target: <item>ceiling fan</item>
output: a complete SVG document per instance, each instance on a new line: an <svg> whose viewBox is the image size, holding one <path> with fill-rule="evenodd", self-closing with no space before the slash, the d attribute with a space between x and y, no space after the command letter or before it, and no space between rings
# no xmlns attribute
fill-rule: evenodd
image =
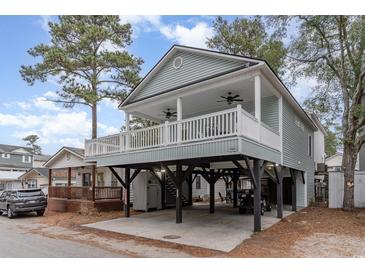
<svg viewBox="0 0 365 274"><path fill-rule="evenodd" d="M243 102L243 99L241 99L237 98L241 95L238 94L234 95L232 95L232 92L228 92L228 96L219 96L224 99L222 100L216 101L219 102L227 102L229 106L230 105L234 102Z"/></svg>
<svg viewBox="0 0 365 274"><path fill-rule="evenodd" d="M166 119L170 119L171 117L175 117L177 116L177 112L174 112L169 109L171 108L167 108L167 109L166 111L162 111L162 112L165 116Z"/></svg>

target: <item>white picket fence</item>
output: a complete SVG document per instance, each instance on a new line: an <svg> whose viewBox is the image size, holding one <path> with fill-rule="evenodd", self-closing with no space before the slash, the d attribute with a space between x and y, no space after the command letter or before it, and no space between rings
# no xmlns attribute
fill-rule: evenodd
<svg viewBox="0 0 365 274"><path fill-rule="evenodd" d="M239 106L235 108L182 120L180 121L168 122L155 126L121 133L85 141L85 153L87 157L92 156L105 155L122 152L152 148L185 143L209 140L234 136L244 136L274 148L280 150L280 134L267 126L258 122L256 118L244 110Z"/></svg>
<svg viewBox="0 0 365 274"><path fill-rule="evenodd" d="M343 208L344 183L343 172L329 172L329 198L328 196L329 202L329 208ZM354 199L355 207L361 207L361 208L365 207L365 171L355 171L354 194Z"/></svg>

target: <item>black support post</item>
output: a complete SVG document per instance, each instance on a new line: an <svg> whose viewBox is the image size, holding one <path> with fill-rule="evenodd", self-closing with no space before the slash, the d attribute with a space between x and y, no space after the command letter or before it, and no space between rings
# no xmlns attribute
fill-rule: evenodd
<svg viewBox="0 0 365 274"><path fill-rule="evenodd" d="M164 209L166 206L166 176L165 172L161 172L161 201L162 199L161 204L162 209Z"/></svg>
<svg viewBox="0 0 365 274"><path fill-rule="evenodd" d="M193 204L193 190L192 192L193 188L193 177L191 173L190 175L189 175L187 180L189 193L188 198L189 206L192 206Z"/></svg>
<svg viewBox="0 0 365 274"><path fill-rule="evenodd" d="M296 188L296 177L297 179L296 173L297 175L296 170L292 169L290 169L290 171L292 179L291 189L292 195L292 211L297 211L297 205Z"/></svg>
<svg viewBox="0 0 365 274"><path fill-rule="evenodd" d="M209 211L212 215L214 213L215 209L215 190L214 171L212 168L209 173L209 192L210 202Z"/></svg>
<svg viewBox="0 0 365 274"><path fill-rule="evenodd" d="M182 166L179 162L177 165L176 163L176 223L182 223L182 174Z"/></svg>
<svg viewBox="0 0 365 274"><path fill-rule="evenodd" d="M263 162L262 160L254 159L253 164L253 173L255 180L256 185L254 191L254 231L256 232L260 232L261 230L261 166Z"/></svg>
<svg viewBox="0 0 365 274"><path fill-rule="evenodd" d="M125 169L125 176L126 194L126 198L124 212L125 210L125 217L130 217L130 169L131 168L127 167Z"/></svg>
<svg viewBox="0 0 365 274"><path fill-rule="evenodd" d="M275 166L276 181L277 193L277 218L283 218L283 167L281 166Z"/></svg>
<svg viewBox="0 0 365 274"><path fill-rule="evenodd" d="M238 205L237 200L238 200L237 193L237 186L239 179L239 173L235 173L232 177L233 191L233 207L236 208L237 208Z"/></svg>

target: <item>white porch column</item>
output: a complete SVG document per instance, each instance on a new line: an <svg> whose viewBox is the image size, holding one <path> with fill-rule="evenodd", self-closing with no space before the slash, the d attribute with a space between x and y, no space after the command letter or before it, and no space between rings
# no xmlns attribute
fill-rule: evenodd
<svg viewBox="0 0 365 274"><path fill-rule="evenodd" d="M261 79L260 75L256 75L254 79L254 83L255 101L255 118L257 118L260 123L261 119Z"/></svg>
<svg viewBox="0 0 365 274"><path fill-rule="evenodd" d="M127 112L125 112L125 130L127 133L126 138L126 142L125 149L128 150L130 146L130 137L129 133L130 129L130 114ZM122 141L121 139L120 141Z"/></svg>
<svg viewBox="0 0 365 274"><path fill-rule="evenodd" d="M237 135L241 136L243 132L242 127L242 106L243 105L239 104L237 106Z"/></svg>
<svg viewBox="0 0 365 274"><path fill-rule="evenodd" d="M180 97L178 98L177 99L177 121L180 122L181 122L182 118L182 101ZM177 128L177 142L180 143L182 139L182 127L181 123L178 123Z"/></svg>

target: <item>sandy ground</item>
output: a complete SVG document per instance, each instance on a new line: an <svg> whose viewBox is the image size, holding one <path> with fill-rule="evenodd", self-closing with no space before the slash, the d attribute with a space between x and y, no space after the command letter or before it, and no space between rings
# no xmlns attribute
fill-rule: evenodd
<svg viewBox="0 0 365 274"><path fill-rule="evenodd" d="M124 256L139 257L365 257L365 210L358 210L349 213L341 210L316 207L308 207L291 215L263 232L257 233L228 253L183 245L152 240L117 233L101 231L90 228L81 227L82 224L122 217L123 212L111 212L88 216L72 213L58 213L48 212L44 218L34 218L30 226L29 222L25 227L30 232L53 238L69 240L105 249L111 252L119 253Z"/></svg>

